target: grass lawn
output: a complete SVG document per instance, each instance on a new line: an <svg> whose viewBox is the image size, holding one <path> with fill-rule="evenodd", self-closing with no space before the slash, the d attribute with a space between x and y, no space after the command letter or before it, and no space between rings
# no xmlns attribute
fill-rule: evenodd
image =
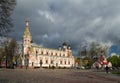
<svg viewBox="0 0 120 83"><path fill-rule="evenodd" d="M112 72L112 74L120 75L120 72Z"/></svg>

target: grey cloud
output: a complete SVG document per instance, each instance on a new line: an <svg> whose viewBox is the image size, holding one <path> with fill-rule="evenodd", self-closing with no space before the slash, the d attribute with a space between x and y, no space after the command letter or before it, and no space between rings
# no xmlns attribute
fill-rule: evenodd
<svg viewBox="0 0 120 83"><path fill-rule="evenodd" d="M47 47L55 48L56 47L60 44L65 41L70 43L75 54L76 53L77 55L77 52L79 45L83 43L83 42L90 43L93 41L98 41L104 43L111 42L111 44L118 44L120 39L119 35L120 27L119 29L120 23L120 0L33 0L18 0L18 2L15 10L12 16L13 16L14 23L15 27L15 32L11 34L15 37L20 41L25 28L25 19L28 18L30 22L29 21L29 25L32 37L33 37L33 41L39 44L41 44Z"/></svg>

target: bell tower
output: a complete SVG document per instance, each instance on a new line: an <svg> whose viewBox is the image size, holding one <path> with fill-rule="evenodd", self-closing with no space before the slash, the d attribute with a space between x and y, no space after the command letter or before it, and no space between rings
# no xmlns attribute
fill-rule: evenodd
<svg viewBox="0 0 120 83"><path fill-rule="evenodd" d="M23 37L22 41L23 47L23 55L27 54L28 50L31 46L32 37L31 36L29 29L29 22L27 18L26 20L26 26Z"/></svg>

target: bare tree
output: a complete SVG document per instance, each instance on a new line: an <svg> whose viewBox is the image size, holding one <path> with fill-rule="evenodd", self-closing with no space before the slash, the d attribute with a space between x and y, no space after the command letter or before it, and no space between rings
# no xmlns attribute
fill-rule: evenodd
<svg viewBox="0 0 120 83"><path fill-rule="evenodd" d="M11 31L13 26L12 21L11 14L13 10L14 9L16 4L16 0L0 0L0 36L7 36L10 31Z"/></svg>
<svg viewBox="0 0 120 83"><path fill-rule="evenodd" d="M92 44L91 42L91 47L89 51L89 55L92 59L94 57L99 57L101 55L105 55L106 57L108 50L108 46L100 44L99 42L93 42Z"/></svg>

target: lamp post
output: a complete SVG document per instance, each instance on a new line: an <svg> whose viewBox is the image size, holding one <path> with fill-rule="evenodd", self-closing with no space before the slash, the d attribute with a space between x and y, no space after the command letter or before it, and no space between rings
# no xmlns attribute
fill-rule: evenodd
<svg viewBox="0 0 120 83"><path fill-rule="evenodd" d="M22 56L21 57L21 67L24 66L25 66L25 60L24 51L23 42L21 45Z"/></svg>
<svg viewBox="0 0 120 83"><path fill-rule="evenodd" d="M38 52L40 51L36 50L36 54L37 66L39 64L38 59Z"/></svg>
<svg viewBox="0 0 120 83"><path fill-rule="evenodd" d="M54 70L54 54L52 57L52 67Z"/></svg>
<svg viewBox="0 0 120 83"><path fill-rule="evenodd" d="M82 56L87 56L86 46L87 47L86 45L82 46L80 44L80 54L79 52L80 56L80 66L82 69Z"/></svg>
<svg viewBox="0 0 120 83"><path fill-rule="evenodd" d="M80 67L82 67L82 55L80 50Z"/></svg>
<svg viewBox="0 0 120 83"><path fill-rule="evenodd" d="M53 69L57 66L56 59L57 56L53 55L52 58L52 67Z"/></svg>
<svg viewBox="0 0 120 83"><path fill-rule="evenodd" d="M26 70L28 68L29 60L28 58L29 54L26 54L25 57L25 64Z"/></svg>
<svg viewBox="0 0 120 83"><path fill-rule="evenodd" d="M81 46L80 44L80 49L79 53L80 57L80 67L82 67L82 55L81 50Z"/></svg>
<svg viewBox="0 0 120 83"><path fill-rule="evenodd" d="M28 47L28 50L26 55L25 56L25 62L26 70L28 68L29 64L29 57L30 47Z"/></svg>

